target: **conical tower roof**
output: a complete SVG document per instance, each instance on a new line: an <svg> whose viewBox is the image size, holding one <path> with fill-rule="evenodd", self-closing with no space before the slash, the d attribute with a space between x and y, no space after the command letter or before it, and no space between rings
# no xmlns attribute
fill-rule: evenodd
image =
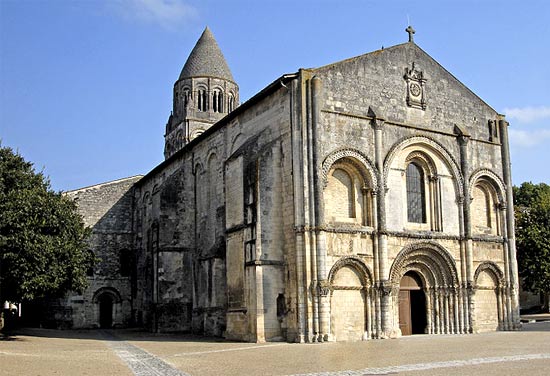
<svg viewBox="0 0 550 376"><path fill-rule="evenodd" d="M225 59L213 35L207 26L190 54L180 74L179 79L206 76L221 78L234 82L234 79Z"/></svg>

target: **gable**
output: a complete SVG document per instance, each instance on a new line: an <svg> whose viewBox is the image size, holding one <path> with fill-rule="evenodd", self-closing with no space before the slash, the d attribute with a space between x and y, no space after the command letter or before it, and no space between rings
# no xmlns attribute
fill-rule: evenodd
<svg viewBox="0 0 550 376"><path fill-rule="evenodd" d="M498 113L488 105L414 43L406 43L385 49L376 51L319 68L312 71L323 81L324 110L346 113L361 116L368 116L369 106L377 116L391 122L401 123L452 134L456 123L473 137L484 140L490 140L488 121L497 119ZM418 91L419 95L416 99L411 101L411 88ZM415 82L420 85L413 88L410 82Z"/></svg>

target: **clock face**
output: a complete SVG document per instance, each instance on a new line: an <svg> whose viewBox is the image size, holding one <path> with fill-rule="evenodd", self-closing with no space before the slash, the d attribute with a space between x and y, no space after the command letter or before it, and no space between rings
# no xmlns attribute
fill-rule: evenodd
<svg viewBox="0 0 550 376"><path fill-rule="evenodd" d="M419 96L421 92L421 90L420 86L416 83L411 83L410 86L410 93L414 96Z"/></svg>

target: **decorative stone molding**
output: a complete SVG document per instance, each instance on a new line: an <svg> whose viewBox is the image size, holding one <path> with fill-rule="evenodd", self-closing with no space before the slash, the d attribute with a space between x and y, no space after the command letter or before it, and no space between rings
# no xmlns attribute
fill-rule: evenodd
<svg viewBox="0 0 550 376"><path fill-rule="evenodd" d="M425 85L427 80L424 77L423 72L417 69L413 61L411 68L405 68L405 73L404 78L406 82L407 86L407 90L406 101L408 106L424 110L426 109L426 100Z"/></svg>
<svg viewBox="0 0 550 376"><path fill-rule="evenodd" d="M491 183L493 187L496 191L499 203L505 202L506 190L506 186L502 179L498 175L492 171L486 168L480 168L473 172L469 180L469 191L468 193L471 198L473 195L473 189L476 183L481 179L486 180Z"/></svg>
<svg viewBox="0 0 550 376"><path fill-rule="evenodd" d="M390 270L390 279L393 285L399 285L402 276L408 271L414 268L425 278L427 283L433 284L433 286L458 286L459 280L455 261L445 248L438 243L426 241L409 244L400 251L393 263Z"/></svg>
<svg viewBox="0 0 550 376"><path fill-rule="evenodd" d="M330 294L330 290L331 290L329 281L327 279L323 279L318 282L318 288L320 296L326 297L327 296Z"/></svg>
<svg viewBox="0 0 550 376"><path fill-rule="evenodd" d="M388 182L389 171L393 161L400 152L407 147L417 144L422 147L427 147L432 149L439 154L450 170L452 174L453 180L455 183L456 194L459 195L463 190L464 180L457 162L450 152L441 144L432 138L425 136L414 136L405 138L398 142L391 148L384 161L384 171L383 169L384 182Z"/></svg>
<svg viewBox="0 0 550 376"><path fill-rule="evenodd" d="M113 299L113 303L121 303L122 299L120 294L117 289L116 289L112 287L100 287L94 294L92 299L92 303L95 304L99 303L99 298L103 295L108 295Z"/></svg>
<svg viewBox="0 0 550 376"><path fill-rule="evenodd" d="M371 286L373 281L372 274L368 267L361 258L351 255L353 256L345 256L339 259L332 267L328 275L327 281L333 290L335 287L333 283L335 275L341 268L346 267L350 267L354 269L358 272L360 276L361 282L363 288Z"/></svg>
<svg viewBox="0 0 550 376"><path fill-rule="evenodd" d="M485 261L478 266L474 274L474 283L473 287L476 289L478 288L477 281L481 272L488 270L492 272L492 273L497 279L498 284L497 287L500 288L506 287L506 283L504 279L504 274L497 264L491 261Z"/></svg>
<svg viewBox="0 0 550 376"><path fill-rule="evenodd" d="M403 173L407 172L406 171L406 167L410 162L415 160L419 160L423 166L427 167L428 171L428 177L431 179L437 179L437 170L435 164L432 159L425 153L421 151L412 151L406 158L405 162L405 166L403 166Z"/></svg>
<svg viewBox="0 0 550 376"><path fill-rule="evenodd" d="M321 178L323 187L326 187L328 182L328 175L331 169L336 162L342 159L347 158L353 162L355 166L361 173L366 183L370 183L372 190L378 190L377 170L373 163L365 155L358 151L350 148L346 148L344 149L336 150L329 154L324 160L322 164Z"/></svg>

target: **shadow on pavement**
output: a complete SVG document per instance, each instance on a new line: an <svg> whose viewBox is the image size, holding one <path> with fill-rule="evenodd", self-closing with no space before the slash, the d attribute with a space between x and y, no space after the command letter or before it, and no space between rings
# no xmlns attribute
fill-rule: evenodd
<svg viewBox="0 0 550 376"><path fill-rule="evenodd" d="M521 331L536 332L550 332L550 321L541 321L537 322L524 323L523 322Z"/></svg>
<svg viewBox="0 0 550 376"><path fill-rule="evenodd" d="M18 328L9 332L9 334L0 334L0 340L22 340L19 336L66 339L97 340L101 341L108 340L137 341L170 342L191 342L214 343L243 343L236 341L231 341L216 337L209 337L191 334L179 333L154 333L135 328L129 329L82 329L78 330L68 329L67 330L38 328Z"/></svg>

